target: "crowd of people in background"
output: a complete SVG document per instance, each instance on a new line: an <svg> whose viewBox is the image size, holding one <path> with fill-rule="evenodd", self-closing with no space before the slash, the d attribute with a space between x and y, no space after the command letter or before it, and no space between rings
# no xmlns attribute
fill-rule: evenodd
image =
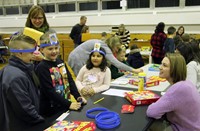
<svg viewBox="0 0 200 131"><path fill-rule="evenodd" d="M84 33L89 33L89 26L86 25L87 16L80 16L80 22L73 26L69 35L74 43L74 50L70 52L67 63L77 77L75 81L73 79L65 61L58 57L60 48L59 41L55 30L51 29L47 21L44 10L40 6L34 5L29 11L25 26L44 33L38 41L30 36L26 36L23 29L12 35L9 45L11 56L8 64L0 73L0 79L2 83L0 86L0 97L5 99L0 99L1 111L4 115L0 116L0 127L5 131L24 131L38 123L44 122L45 118L53 115L59 112L64 112L68 110L79 110L83 104L87 104L87 99L95 94L109 89L111 80L122 76L128 73L139 73L144 71L140 68L145 65L139 47L134 44L130 47L131 37L129 31L124 24L120 24L116 33L110 36L105 32L101 32L101 39L94 39L83 41L82 37ZM164 96L154 104L150 105L147 111L147 116L158 119L167 114L168 119L172 124L173 130L200 130L199 124L200 120L200 53L199 42L186 33L185 29L182 25L177 29L173 26L168 27L166 35L165 30L165 22L161 22L156 25L154 32L151 37L150 42L152 48L150 53L154 64L161 64L159 77L166 78L171 85ZM194 112L192 118L187 112ZM128 55L126 52L127 49L131 49ZM33 64L33 61L38 61L37 64ZM187 104L192 105L184 108ZM72 101L72 97L76 100ZM188 103L185 102L187 99Z"/></svg>

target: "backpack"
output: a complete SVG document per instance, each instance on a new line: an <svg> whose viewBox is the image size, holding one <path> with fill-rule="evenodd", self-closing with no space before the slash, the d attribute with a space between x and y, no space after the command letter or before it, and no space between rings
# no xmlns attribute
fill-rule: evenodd
<svg viewBox="0 0 200 131"><path fill-rule="evenodd" d="M3 89L2 82L4 67L1 71L0 69L0 82L1 80L0 87L0 115L1 113L0 118L0 123L1 131L9 131L9 125L8 127L9 120L7 111L6 107L5 98L3 93Z"/></svg>

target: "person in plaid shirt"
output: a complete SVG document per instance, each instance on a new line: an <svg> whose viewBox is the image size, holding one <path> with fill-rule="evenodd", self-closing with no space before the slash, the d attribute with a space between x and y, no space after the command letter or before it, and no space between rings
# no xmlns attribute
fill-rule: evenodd
<svg viewBox="0 0 200 131"><path fill-rule="evenodd" d="M151 40L150 42L153 48L151 56L152 56L153 62L157 64L161 64L162 59L163 59L165 54L163 50L164 43L167 37L167 36L164 31L165 25L163 22L161 22L156 26L155 33L151 36Z"/></svg>

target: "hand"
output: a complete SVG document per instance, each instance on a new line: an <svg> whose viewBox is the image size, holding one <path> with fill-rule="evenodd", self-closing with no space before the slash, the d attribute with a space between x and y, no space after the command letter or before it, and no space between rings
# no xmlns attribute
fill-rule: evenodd
<svg viewBox="0 0 200 131"><path fill-rule="evenodd" d="M79 102L72 102L69 108L69 109L73 110L77 110L80 109L81 105L81 103Z"/></svg>
<svg viewBox="0 0 200 131"><path fill-rule="evenodd" d="M138 73L143 72L143 69L139 68L140 69L133 69L134 74L135 73Z"/></svg>
<svg viewBox="0 0 200 131"><path fill-rule="evenodd" d="M85 96L88 95L88 91L87 87L83 87L81 90L81 95Z"/></svg>
<svg viewBox="0 0 200 131"><path fill-rule="evenodd" d="M35 52L33 53L33 57L32 60L37 61L41 61L45 58L44 57L40 51Z"/></svg>
<svg viewBox="0 0 200 131"><path fill-rule="evenodd" d="M84 97L79 97L78 96L77 101L80 102L80 99L84 105L85 103L86 105L87 101Z"/></svg>
<svg viewBox="0 0 200 131"><path fill-rule="evenodd" d="M92 96L96 93L95 92L93 88L89 88L88 90L88 94L91 96Z"/></svg>

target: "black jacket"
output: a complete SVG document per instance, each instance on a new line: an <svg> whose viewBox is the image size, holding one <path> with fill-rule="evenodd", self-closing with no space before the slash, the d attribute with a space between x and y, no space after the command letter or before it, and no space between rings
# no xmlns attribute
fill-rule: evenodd
<svg viewBox="0 0 200 131"><path fill-rule="evenodd" d="M64 71L67 76L66 75L69 86L70 92L76 99L81 96L80 95L78 91L74 81L70 73L65 65L62 60L58 59L55 62L51 61L44 60L40 62L36 69L36 72L39 78L41 86L40 105L40 111L42 115L46 116L50 116L55 114L60 111L67 111L69 108L71 104L71 101L70 101L63 96L64 95L67 93L63 93L61 92L66 92L66 89L63 89L63 87L65 88L64 80L62 76L63 76L61 72L63 72ZM57 68L57 71L52 73L51 71L54 70Z"/></svg>
<svg viewBox="0 0 200 131"><path fill-rule="evenodd" d="M70 34L71 39L73 39L74 43L80 45L81 43L81 37L80 39L82 29L84 25L77 24L74 26L73 27Z"/></svg>
<svg viewBox="0 0 200 131"><path fill-rule="evenodd" d="M33 72L33 65L24 63L23 61L16 57L11 57L10 61L9 59L9 63L3 70L3 75L1 79L1 83L0 88L1 88L2 98L4 99L3 104L3 106L7 108L3 113L7 112L7 114L4 114L10 123L8 124L11 131L26 131L31 128L34 124L44 121L44 120L39 114L39 96L38 83L36 83L36 81L33 76L35 76ZM2 111L1 114L3 114Z"/></svg>
<svg viewBox="0 0 200 131"><path fill-rule="evenodd" d="M132 49L127 59L128 64L132 67L135 68L139 68L143 66L144 66L144 62L140 53L139 50L135 49L133 51Z"/></svg>

